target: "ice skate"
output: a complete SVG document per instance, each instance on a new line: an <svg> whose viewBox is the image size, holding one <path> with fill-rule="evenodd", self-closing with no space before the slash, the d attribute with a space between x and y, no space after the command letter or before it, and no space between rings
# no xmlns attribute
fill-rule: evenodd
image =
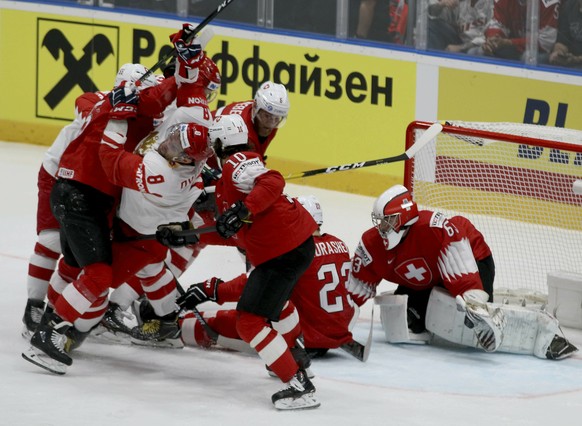
<svg viewBox="0 0 582 426"><path fill-rule="evenodd" d="M176 312L163 317L159 317L147 320L140 325L135 327L131 331L132 338L131 340L133 344L144 346L149 346L167 348L183 348L184 345L180 337L181 333Z"/></svg>
<svg viewBox="0 0 582 426"><path fill-rule="evenodd" d="M90 333L90 331L86 332L82 332L78 330L74 326L69 328L65 334L65 338L64 349L66 353L70 353L74 350L78 349L82 344Z"/></svg>
<svg viewBox="0 0 582 426"><path fill-rule="evenodd" d="M109 306L104 316L101 321L101 324L110 332L116 335L119 333L127 335L132 335L132 329L126 324L125 320L134 317L130 313L123 310L121 308L119 305L110 302Z"/></svg>
<svg viewBox="0 0 582 426"><path fill-rule="evenodd" d="M277 378L278 377L267 364L265 367L269 376L275 378ZM310 368L306 368L305 371L306 374L309 379L313 379L315 376L315 375Z"/></svg>
<svg viewBox="0 0 582 426"><path fill-rule="evenodd" d="M315 396L316 389L307 376L306 372L300 369L291 380L291 381L287 383L285 388L273 394L272 401L276 409L281 410L295 410L316 408L320 406L320 403Z"/></svg>
<svg viewBox="0 0 582 426"><path fill-rule="evenodd" d="M45 305L44 301L36 299L32 299L28 298L23 317L23 323L24 325L21 333L23 338L29 340L32 336L34 332L39 324L42 317L45 309Z"/></svg>
<svg viewBox="0 0 582 426"><path fill-rule="evenodd" d="M63 320L53 312L46 312L31 339L31 347L22 354L23 358L30 362L55 374L65 374L67 366L72 365L72 359L65 351L65 346L66 338L65 334L72 324Z"/></svg>
<svg viewBox="0 0 582 426"><path fill-rule="evenodd" d="M568 357L572 355L578 351L577 347L572 344L567 340L563 337L556 334L550 344L548 348L546 354L546 358L554 360L560 360Z"/></svg>

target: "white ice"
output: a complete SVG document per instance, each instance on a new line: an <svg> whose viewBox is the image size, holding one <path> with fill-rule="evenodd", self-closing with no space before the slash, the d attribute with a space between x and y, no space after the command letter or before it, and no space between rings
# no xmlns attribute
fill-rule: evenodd
<svg viewBox="0 0 582 426"><path fill-rule="evenodd" d="M582 354L562 361L550 361L522 355L487 354L479 350L410 345L391 345L385 342L377 308L374 317L373 347L368 362L362 363L340 351L333 351L324 359L314 361L312 369L316 374L314 381L321 404L319 409L293 412L277 412L272 405L269 397L282 386L278 380L269 377L259 357L240 353L192 348L177 350L111 345L89 340L74 354L74 362L65 376L55 376L23 360L20 354L28 345L20 335L21 319L26 299L26 278L28 259L35 241L36 181L44 147L0 142L0 186L1 190L0 265L3 292L0 303L0 425L195 425L407 425L577 425L582 415ZM289 195L315 194L324 208L324 230L343 238L353 251L363 230L369 227L372 198L322 190L298 185L288 185ZM230 249L214 248L205 250L194 266L180 280L187 285L213 275L229 278L244 270L239 255ZM355 331L356 337L364 342L370 323L371 305L365 305ZM582 330L565 329L566 337L582 348Z"/></svg>

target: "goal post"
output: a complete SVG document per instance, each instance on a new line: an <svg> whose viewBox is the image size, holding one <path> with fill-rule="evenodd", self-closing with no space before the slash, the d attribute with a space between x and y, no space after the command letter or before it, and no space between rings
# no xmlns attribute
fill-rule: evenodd
<svg viewBox="0 0 582 426"><path fill-rule="evenodd" d="M404 184L410 189L420 208L441 211L449 216L462 215L470 219L483 234L492 251L496 266L495 290L496 300L502 296L527 295L528 300L543 302L547 299L547 274L556 271L582 273L582 152L582 131L527 124L448 121L444 123L442 132L405 164ZM432 123L416 121L407 126L406 147L411 146Z"/></svg>

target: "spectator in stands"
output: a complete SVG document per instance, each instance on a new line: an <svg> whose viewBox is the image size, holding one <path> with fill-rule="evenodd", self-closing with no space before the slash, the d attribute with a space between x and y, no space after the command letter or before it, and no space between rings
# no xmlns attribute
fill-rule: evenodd
<svg viewBox="0 0 582 426"><path fill-rule="evenodd" d="M524 60L524 54L526 47L526 34L527 2L523 0L499 0L494 3L493 17L485 29L485 43L479 48L470 50L469 53L473 54L491 56L505 59L518 60ZM557 23L560 0L539 0L539 13L538 48L537 63L548 63L550 52L556 40L557 32Z"/></svg>
<svg viewBox="0 0 582 426"><path fill-rule="evenodd" d="M560 14L558 20L558 31L557 40L550 55L549 60L550 64L571 67L582 68L582 0L566 0L561 3Z"/></svg>
<svg viewBox="0 0 582 426"><path fill-rule="evenodd" d="M372 0L361 0L360 3L357 27L355 37L361 39L370 39L394 43L403 44L405 41L408 13L408 5L406 0Z"/></svg>
<svg viewBox="0 0 582 426"><path fill-rule="evenodd" d="M481 46L485 42L484 33L486 24L493 18L493 0L431 0L428 11L429 18L428 27L429 32L428 41L428 48L448 51L456 53L466 53L472 48Z"/></svg>

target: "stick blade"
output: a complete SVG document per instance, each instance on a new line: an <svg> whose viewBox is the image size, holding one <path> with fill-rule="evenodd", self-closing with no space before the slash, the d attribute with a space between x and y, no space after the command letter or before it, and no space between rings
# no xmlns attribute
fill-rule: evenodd
<svg viewBox="0 0 582 426"><path fill-rule="evenodd" d="M423 148L439 134L442 132L443 128L442 124L436 122L427 129L420 137L406 152L408 159L412 158L419 151Z"/></svg>

